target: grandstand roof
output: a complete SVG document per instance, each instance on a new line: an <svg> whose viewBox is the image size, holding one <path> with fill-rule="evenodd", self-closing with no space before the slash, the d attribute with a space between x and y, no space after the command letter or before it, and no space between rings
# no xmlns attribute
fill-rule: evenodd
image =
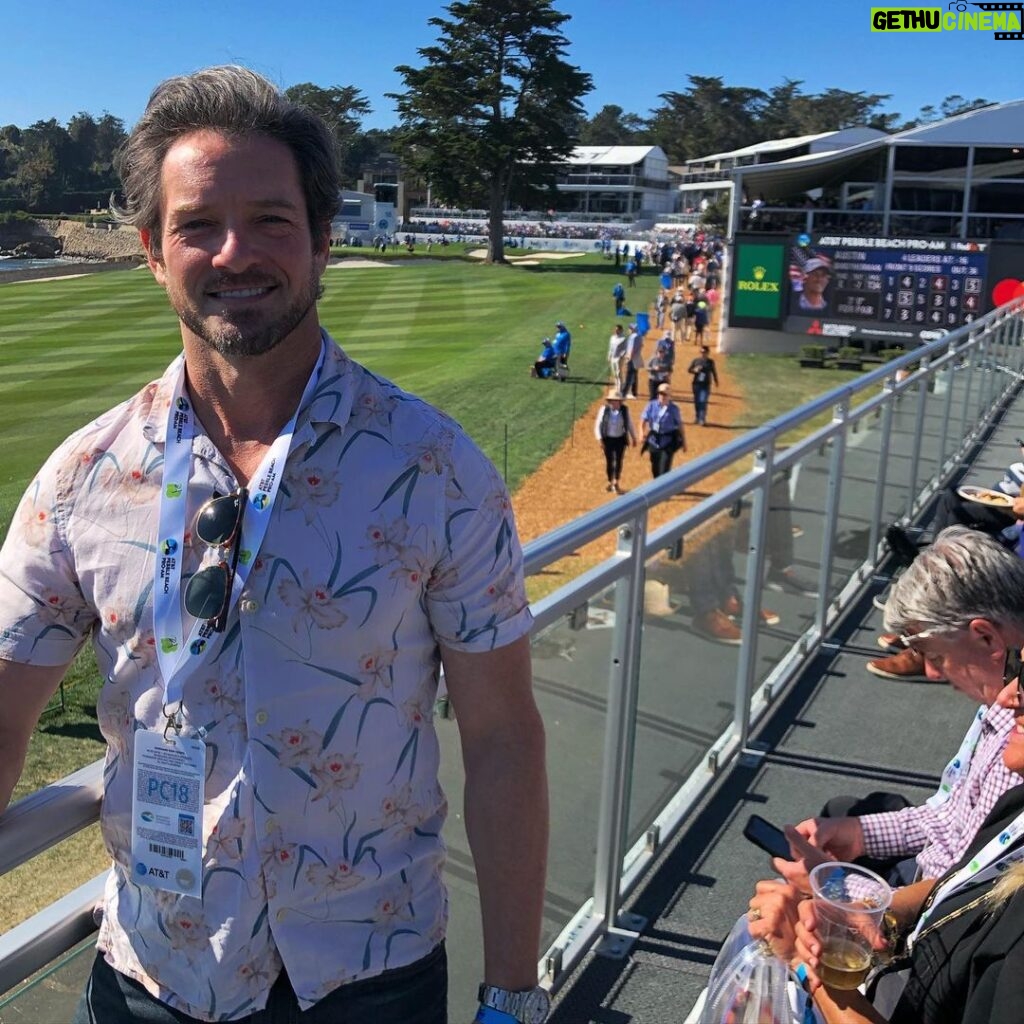
<svg viewBox="0 0 1024 1024"><path fill-rule="evenodd" d="M1024 114L1024 100L1016 100L970 111L942 121L924 125L893 135L884 135L844 149L807 154L775 162L742 166L732 170L732 174L750 182L750 187L762 191L792 192L805 191L822 185L826 179L836 179L852 168L866 155L898 145L954 146L959 145L1020 146L1022 142L1021 125Z"/></svg>
<svg viewBox="0 0 1024 1024"><path fill-rule="evenodd" d="M741 158L782 151L819 143L814 149L820 152L843 148L873 139L886 137L886 133L879 130L861 126L825 132L765 141L731 151L701 156L687 163L690 164ZM826 144L834 141L832 147Z"/></svg>
<svg viewBox="0 0 1024 1024"><path fill-rule="evenodd" d="M641 163L651 154L666 158L660 147L654 146L577 146L569 160L573 164L604 165L620 166Z"/></svg>

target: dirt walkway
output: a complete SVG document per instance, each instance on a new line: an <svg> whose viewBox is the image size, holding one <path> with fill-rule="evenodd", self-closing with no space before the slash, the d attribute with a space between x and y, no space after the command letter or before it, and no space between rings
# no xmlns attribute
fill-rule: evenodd
<svg viewBox="0 0 1024 1024"><path fill-rule="evenodd" d="M573 434L513 495L513 504L522 541L527 542L618 497L608 492L603 452L593 433L594 421L605 400L598 399L575 424ZM674 465L696 458L736 437L732 424L739 422L744 405L726 356L713 351L720 384L712 392L706 426L695 426L690 378L685 368L700 350L691 343L677 344L673 397L684 415L687 452L677 454ZM535 583L530 588L531 599L548 592L613 553L614 538L607 535L546 570L543 585ZM660 526L728 481L724 472L709 478L708 489L685 492L653 511L649 526ZM651 479L649 458L638 454L640 448L629 448L624 459L622 486L625 492ZM628 402L632 419L640 437L639 420L646 402L642 398ZM653 326L646 336L644 352L649 358L662 332ZM647 395L647 374L642 371L639 390L642 397ZM710 336L717 337L717 318ZM650 310L651 324L655 322L653 306ZM537 386L559 386L554 383Z"/></svg>

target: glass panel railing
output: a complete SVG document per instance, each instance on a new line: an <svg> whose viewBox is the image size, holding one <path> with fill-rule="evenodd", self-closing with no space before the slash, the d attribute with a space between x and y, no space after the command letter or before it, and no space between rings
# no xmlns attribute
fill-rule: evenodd
<svg viewBox="0 0 1024 1024"><path fill-rule="evenodd" d="M739 647L734 603L740 598L735 573L735 522L727 520L714 522L686 536L681 559L668 557L675 552L664 552L649 560L645 587L635 751L629 801L627 848L645 833L672 794L701 761L732 720Z"/></svg>
<svg viewBox="0 0 1024 1024"><path fill-rule="evenodd" d="M71 1020L84 989L95 957L95 937L90 937L70 949L16 988L0 996L0 1022L58 1022Z"/></svg>

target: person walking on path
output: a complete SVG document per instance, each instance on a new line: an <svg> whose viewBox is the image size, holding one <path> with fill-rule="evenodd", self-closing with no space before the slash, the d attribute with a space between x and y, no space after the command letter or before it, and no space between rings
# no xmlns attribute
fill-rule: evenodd
<svg viewBox="0 0 1024 1024"><path fill-rule="evenodd" d="M670 470L675 452L679 450L686 451L685 437L681 412L678 406L671 400L670 387L666 382L657 387L657 398L648 403L642 415L643 449L649 453L651 459L652 475L655 479Z"/></svg>
<svg viewBox="0 0 1024 1024"><path fill-rule="evenodd" d="M547 811L544 729L533 695L523 562L507 491L493 466L453 420L352 360L321 327L317 307L341 185L334 138L326 123L245 67L218 67L162 82L117 158L124 199L117 216L138 230L152 272L179 320L183 350L158 379L66 440L47 461L19 504L0 554L0 810L10 801L36 721L81 647L91 639L103 683L96 714L108 746L99 823L111 860L95 961L73 1022L371 1021L377 1024L441 1024L448 1019L442 831L446 813L433 711L442 666L458 723L465 766L465 816L480 892L485 968L478 1020L502 1006L516 1019L544 1020L545 991L535 988L544 894Z"/></svg>
<svg viewBox="0 0 1024 1024"><path fill-rule="evenodd" d="M621 396L623 393L623 362L627 349L627 338L620 323L614 329L609 339L607 358L614 388ZM636 331L635 325L630 325L631 333Z"/></svg>
<svg viewBox="0 0 1024 1024"><path fill-rule="evenodd" d="M718 376L714 360L710 357L708 345L702 345L701 350L701 355L693 359L687 369L692 378L692 387L695 410L695 423L699 425L706 425L707 410L712 382L718 387Z"/></svg>
<svg viewBox="0 0 1024 1024"><path fill-rule="evenodd" d="M686 302L681 291L677 291L673 296L669 311L669 318L672 324L672 340L681 344L685 337L687 306Z"/></svg>
<svg viewBox="0 0 1024 1024"><path fill-rule="evenodd" d="M598 412L594 429L595 437L601 444L604 452L607 478L607 490L617 494L621 493L620 484L624 452L627 445L635 446L637 442L635 430L627 407L620 394L613 390L608 392L605 403Z"/></svg>
<svg viewBox="0 0 1024 1024"><path fill-rule="evenodd" d="M639 370L644 366L643 349L644 336L637 326L631 332L627 340L625 356L625 379L622 391L623 395L627 397L638 398L637 390Z"/></svg>

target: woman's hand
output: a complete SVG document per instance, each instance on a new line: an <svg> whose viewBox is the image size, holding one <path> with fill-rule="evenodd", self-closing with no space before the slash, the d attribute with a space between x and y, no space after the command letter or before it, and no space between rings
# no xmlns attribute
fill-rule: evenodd
<svg viewBox="0 0 1024 1024"><path fill-rule="evenodd" d="M798 910L800 903L807 902L797 888L782 881L762 881L757 883L754 895L749 902L748 929L753 938L767 939L777 957L788 963L796 956L796 927L799 915Z"/></svg>

